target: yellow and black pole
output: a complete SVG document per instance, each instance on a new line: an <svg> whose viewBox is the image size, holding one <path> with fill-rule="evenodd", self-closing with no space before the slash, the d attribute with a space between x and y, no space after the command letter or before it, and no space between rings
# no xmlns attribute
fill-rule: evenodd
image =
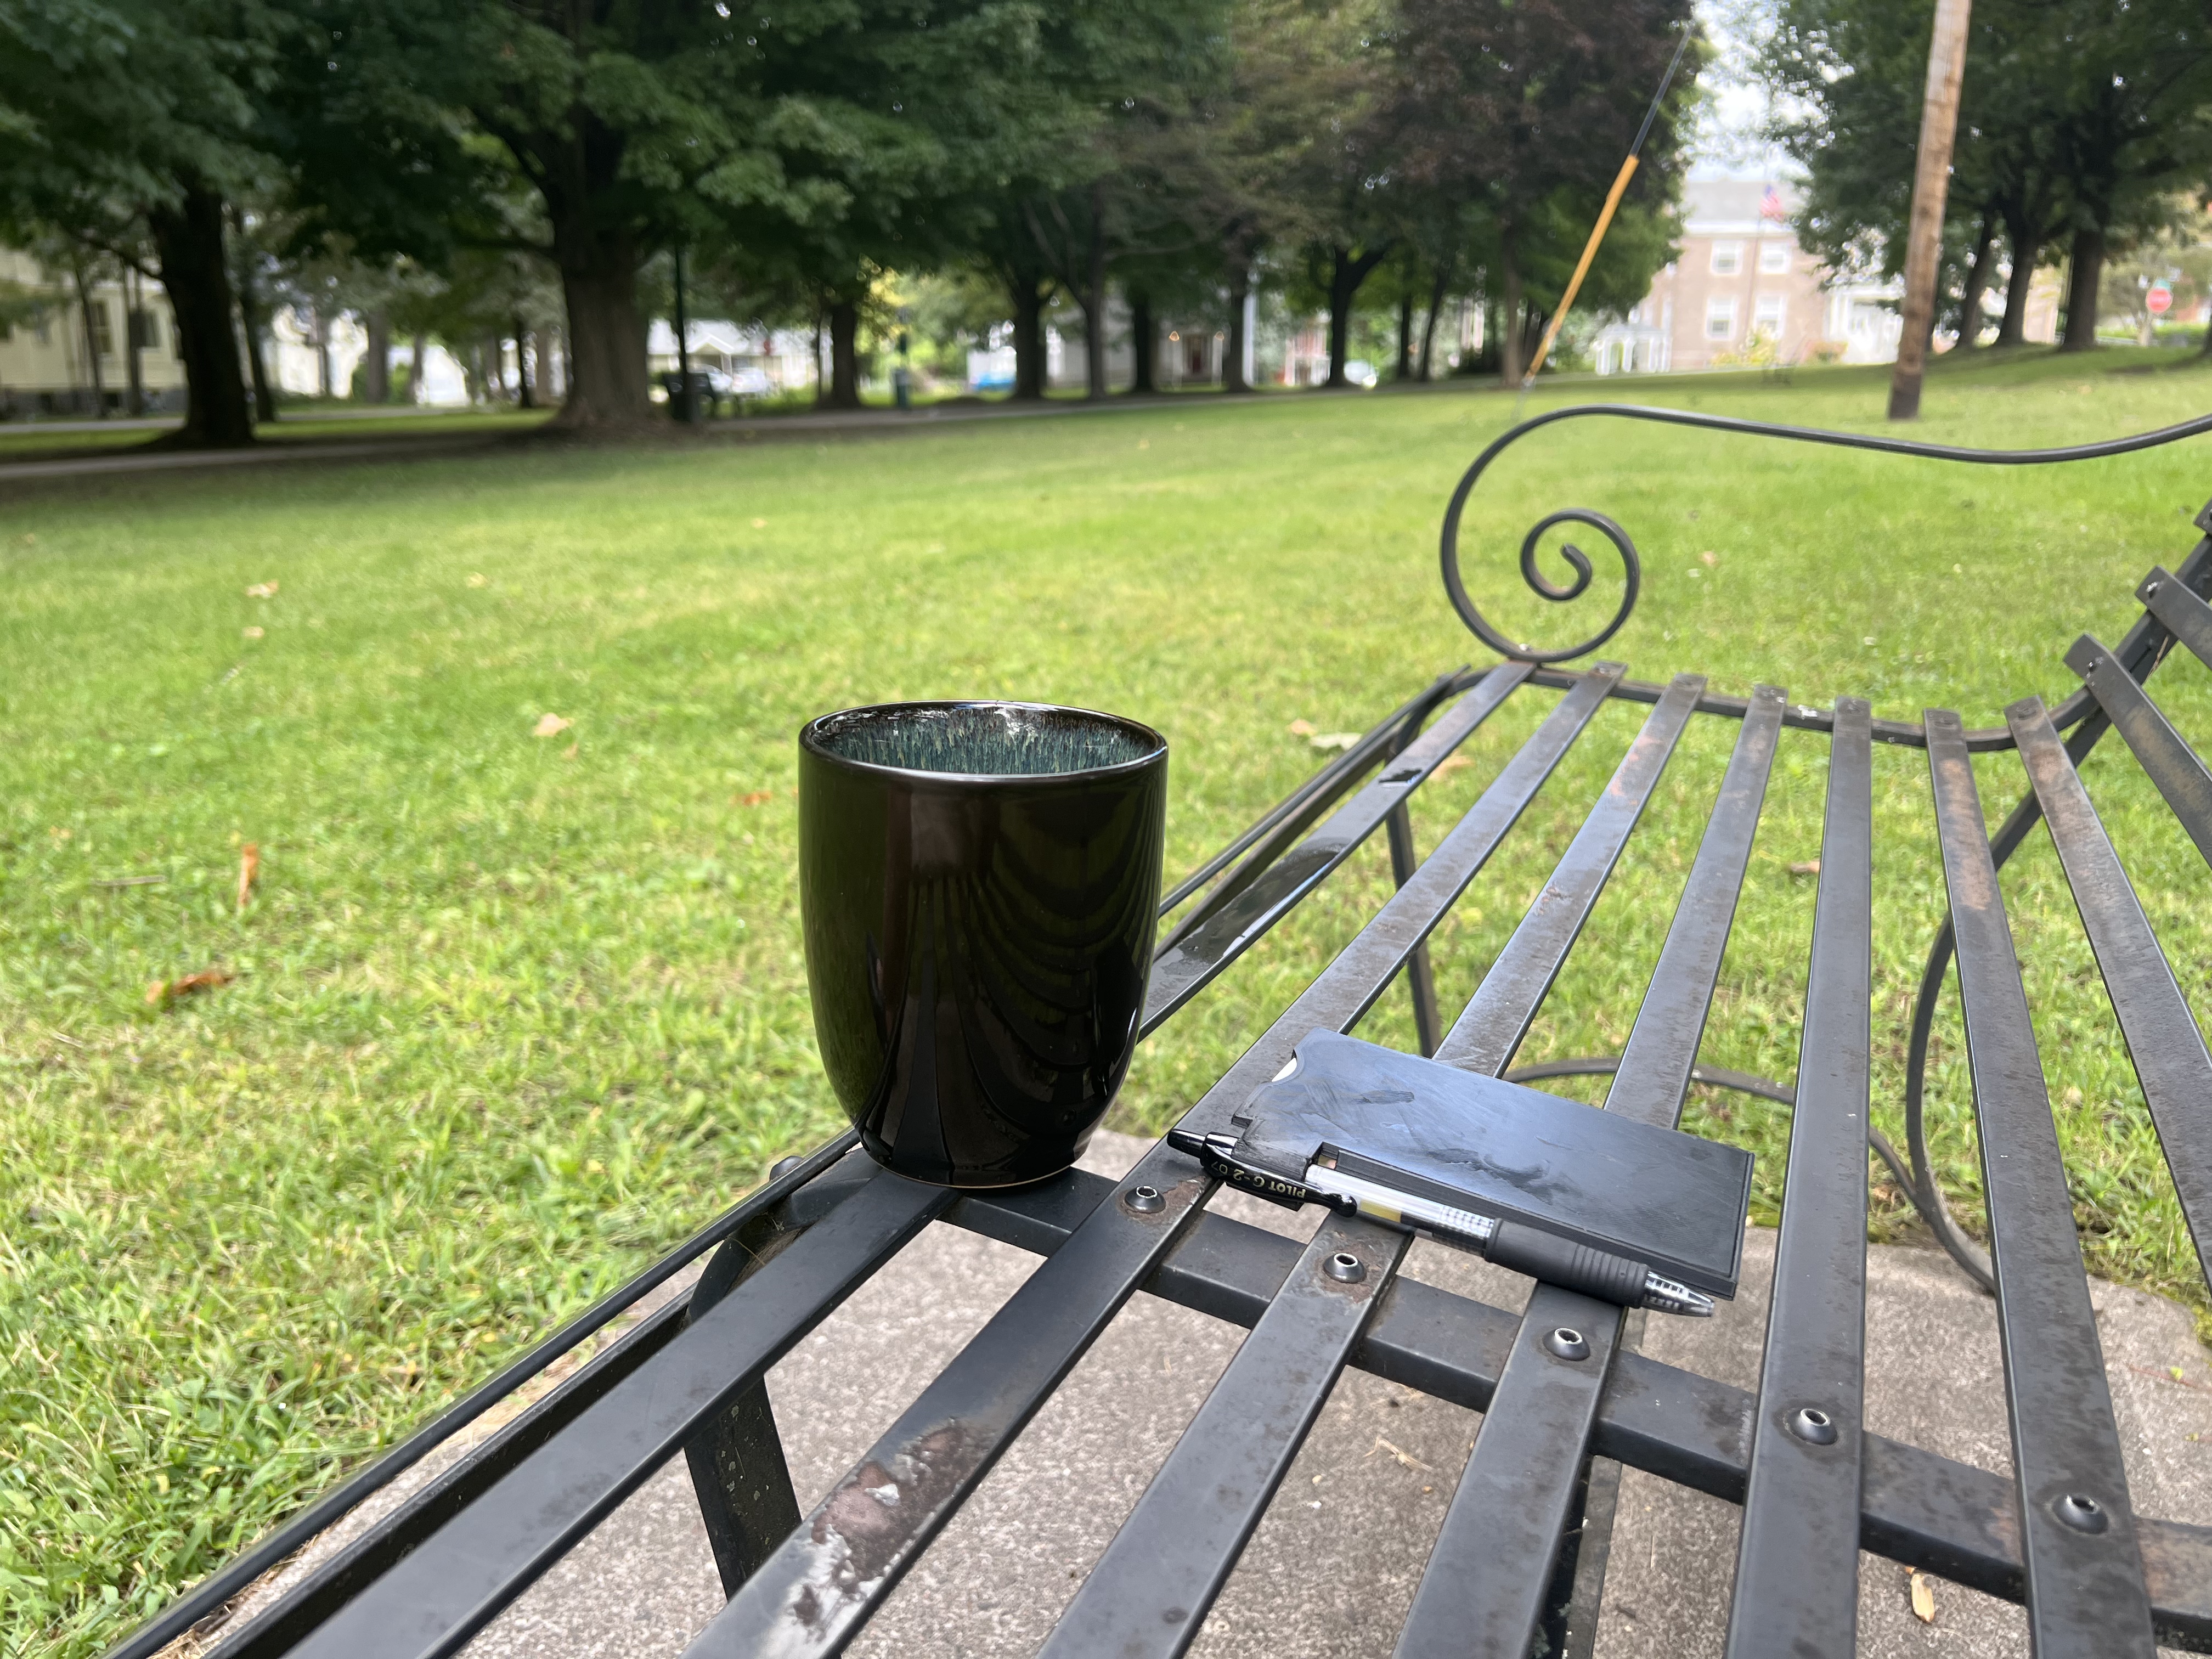
<svg viewBox="0 0 2212 1659"><path fill-rule="evenodd" d="M1639 162L1640 150L1650 132L1691 40L1691 26L1686 23L1682 37L1605 200L1604 204L1567 286L1523 377L1522 390L1525 395L1552 349Z"/></svg>

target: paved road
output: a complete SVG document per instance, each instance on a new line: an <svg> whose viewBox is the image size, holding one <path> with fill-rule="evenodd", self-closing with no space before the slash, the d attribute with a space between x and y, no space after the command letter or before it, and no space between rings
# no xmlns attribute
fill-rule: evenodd
<svg viewBox="0 0 2212 1659"><path fill-rule="evenodd" d="M904 412L879 408L714 421L693 437L655 425L643 428L634 442L709 446L808 440L842 434L908 433L981 422L1111 414L1217 400L1218 393L1190 397L1118 395L1098 403L1073 399L926 405ZM368 440L295 437L234 450L104 453L56 459L0 463L0 483L217 468L322 459L419 459L529 439L530 433L493 431ZM156 428L164 422L82 422L84 430L113 430L123 425ZM77 426L42 422L36 430L64 433ZM1302 396L1357 396L1364 394L1312 389ZM361 414L356 419L404 418Z"/></svg>
<svg viewBox="0 0 2212 1659"><path fill-rule="evenodd" d="M1031 1654L1226 1364L1242 1333L1204 1316L1141 1296L1113 1325L853 1649L870 1659L988 1659ZM1356 1372L1346 1375L1193 1650L1206 1659L1334 1659L1388 1653L1480 1423L1477 1415ZM803 1505L823 1494L1022 1280L1036 1260L1011 1248L937 1225L776 1367L769 1382ZM676 1654L722 1603L707 1542L679 1458L473 1643L470 1659L661 1659ZM2009 1469L1994 1307L1934 1251L1876 1248L1870 1260L1869 1419L1875 1430L1996 1471ZM1696 1659L1719 1655L1740 1512L1735 1507L1631 1472L1626 1477L1597 1650L1601 1659ZM2141 1292L2100 1285L2094 1293L2135 1498L2144 1511L2212 1525L2212 1366L2184 1309ZM2020 1609L1937 1580L1932 1624L1914 1616L1904 1570L1866 1554L1861 1558L1861 1654L1885 1659L1988 1659L2027 1653ZM1774 1236L1753 1231L1741 1297L1712 1321L1650 1320L1647 1351L1747 1388L1755 1386ZM1413 1274L1504 1306L1520 1306L1528 1281L1424 1244L1410 1258ZM1298 1234L1302 1218L1228 1194L1217 1206L1274 1231ZM1135 1161L1143 1143L1108 1134L1085 1164L1116 1176Z"/></svg>

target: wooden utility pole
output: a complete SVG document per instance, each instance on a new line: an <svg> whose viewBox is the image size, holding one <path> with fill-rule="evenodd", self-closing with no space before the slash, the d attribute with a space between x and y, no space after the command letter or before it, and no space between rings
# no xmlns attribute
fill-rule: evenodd
<svg viewBox="0 0 2212 1659"><path fill-rule="evenodd" d="M1953 153L1970 19L1971 0L1936 0L1909 224L1902 325L1889 401L1889 419L1911 420L1918 415L1924 364L1934 318L1948 182Z"/></svg>

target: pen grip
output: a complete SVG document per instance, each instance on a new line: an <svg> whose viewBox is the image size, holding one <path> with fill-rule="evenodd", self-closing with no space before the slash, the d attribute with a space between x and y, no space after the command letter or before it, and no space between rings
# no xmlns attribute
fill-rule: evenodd
<svg viewBox="0 0 2212 1659"><path fill-rule="evenodd" d="M1643 1302L1648 1270L1645 1264L1626 1260L1511 1220L1500 1221L1485 1255L1492 1262L1568 1290L1624 1306L1636 1307Z"/></svg>

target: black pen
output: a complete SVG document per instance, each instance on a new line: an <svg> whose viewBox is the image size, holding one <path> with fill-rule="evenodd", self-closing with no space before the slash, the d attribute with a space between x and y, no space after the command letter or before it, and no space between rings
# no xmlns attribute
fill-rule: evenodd
<svg viewBox="0 0 2212 1659"><path fill-rule="evenodd" d="M1171 1129L1165 1137L1170 1146L1197 1159L1210 1175L1237 1188L1291 1207L1317 1202L1340 1214L1357 1215L1609 1300L1656 1311L1703 1317L1716 1310L1712 1297L1642 1267L1529 1227L1498 1220L1310 1162L1297 1182L1255 1166L1240 1156L1237 1137Z"/></svg>

